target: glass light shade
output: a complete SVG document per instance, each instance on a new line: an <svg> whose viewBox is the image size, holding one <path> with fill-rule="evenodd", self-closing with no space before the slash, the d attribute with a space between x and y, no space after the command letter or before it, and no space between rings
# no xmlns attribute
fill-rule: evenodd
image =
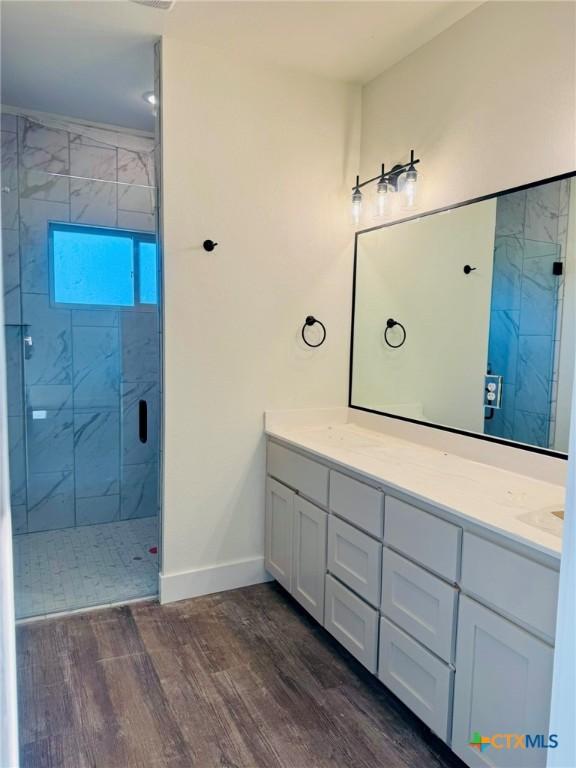
<svg viewBox="0 0 576 768"><path fill-rule="evenodd" d="M389 198L388 197L388 186L386 182L380 181L377 186L376 201L376 210L377 216L383 216L386 212L388 205Z"/></svg>
<svg viewBox="0 0 576 768"><path fill-rule="evenodd" d="M406 171L402 192L404 199L404 206L409 209L414 207L416 202L417 184L418 175L416 169L412 166Z"/></svg>
<svg viewBox="0 0 576 768"><path fill-rule="evenodd" d="M362 206L362 194L359 189L358 189L353 192L352 199L352 217L355 224L358 224L360 221Z"/></svg>

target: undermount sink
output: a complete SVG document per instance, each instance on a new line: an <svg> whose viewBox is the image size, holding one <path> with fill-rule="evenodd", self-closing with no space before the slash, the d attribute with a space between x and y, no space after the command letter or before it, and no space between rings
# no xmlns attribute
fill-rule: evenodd
<svg viewBox="0 0 576 768"><path fill-rule="evenodd" d="M559 537L562 536L564 513L564 509L552 508L545 508L540 510L528 512L518 516L519 520L540 530L548 532Z"/></svg>

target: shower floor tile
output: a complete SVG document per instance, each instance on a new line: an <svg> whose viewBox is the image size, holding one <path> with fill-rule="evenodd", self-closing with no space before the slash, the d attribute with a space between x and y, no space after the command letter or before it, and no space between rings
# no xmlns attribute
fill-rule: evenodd
<svg viewBox="0 0 576 768"><path fill-rule="evenodd" d="M19 619L156 595L158 591L158 554L149 553L150 548L158 547L158 517L124 520L124 521L18 535L14 536L14 570L16 615Z"/></svg>

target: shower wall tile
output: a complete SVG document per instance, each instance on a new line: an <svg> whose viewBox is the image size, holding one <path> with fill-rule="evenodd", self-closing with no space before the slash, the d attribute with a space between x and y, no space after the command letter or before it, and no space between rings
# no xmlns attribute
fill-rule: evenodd
<svg viewBox="0 0 576 768"><path fill-rule="evenodd" d="M18 417L8 417L9 466L10 496L12 505L20 505L26 503L26 464L24 430L24 419L22 415Z"/></svg>
<svg viewBox="0 0 576 768"><path fill-rule="evenodd" d="M21 200L20 209L20 247L22 270L22 292L49 294L48 236L49 222L69 222L69 204L37 200Z"/></svg>
<svg viewBox="0 0 576 768"><path fill-rule="evenodd" d="M520 313L518 310L493 310L491 314L488 363L493 374L503 376L505 382L511 384L515 382L518 356L518 337Z"/></svg>
<svg viewBox="0 0 576 768"><path fill-rule="evenodd" d="M549 425L547 416L544 414L533 413L516 410L514 417L514 440L524 443L537 446L544 447L548 447L548 429Z"/></svg>
<svg viewBox="0 0 576 768"><path fill-rule="evenodd" d="M73 411L66 409L58 411L31 410L28 416L27 425L28 471L32 474L47 472L58 472L72 470L74 466L74 432Z"/></svg>
<svg viewBox="0 0 576 768"><path fill-rule="evenodd" d="M524 228L526 207L526 191L521 191L498 198L496 213L496 236L513 236L522 237Z"/></svg>
<svg viewBox="0 0 576 768"><path fill-rule="evenodd" d="M119 410L120 386L120 369L118 329L113 327L73 327L74 358L74 408L92 410L102 408Z"/></svg>
<svg viewBox="0 0 576 768"><path fill-rule="evenodd" d="M56 176L47 171L32 169L26 170L21 168L19 173L20 187L20 199L30 199L63 203L68 204L70 200L70 182L68 177L62 177Z"/></svg>
<svg viewBox="0 0 576 768"><path fill-rule="evenodd" d="M558 213L560 201L560 187L558 182L547 184L527 190L526 207L526 214L524 235L527 239L539 241L557 242L558 226Z"/></svg>
<svg viewBox="0 0 576 768"><path fill-rule="evenodd" d="M73 406L73 390L71 384L59 384L47 385L40 384L27 386L27 405L29 409L42 409L55 411L63 409L71 409Z"/></svg>
<svg viewBox="0 0 576 768"><path fill-rule="evenodd" d="M118 180L122 185L118 187L118 205L121 210L152 214L154 210L155 196L154 183L154 158L152 152L137 152L119 148L118 153Z"/></svg>
<svg viewBox="0 0 576 768"><path fill-rule="evenodd" d="M12 531L13 535L23 534L28 532L27 509L25 504L20 505L12 505L11 509L12 527Z"/></svg>
<svg viewBox="0 0 576 768"><path fill-rule="evenodd" d="M552 255L525 259L524 266L521 293L520 333L536 335L554 335L556 316L556 302L558 286L558 277L553 275L553 263L555 259L555 252Z"/></svg>
<svg viewBox="0 0 576 768"><path fill-rule="evenodd" d="M521 293L522 271L524 252L522 241L514 237L497 237L495 243L492 294L492 301L491 306L493 310L519 310Z"/></svg>
<svg viewBox="0 0 576 768"><path fill-rule="evenodd" d="M7 404L9 416L20 416L24 414L23 381L22 344L22 337L21 328L17 326L5 326L5 347L7 374Z"/></svg>
<svg viewBox="0 0 576 768"><path fill-rule="evenodd" d="M2 229L2 256L3 278L4 312L4 322L7 324L20 324L21 318L20 275L19 230Z"/></svg>
<svg viewBox="0 0 576 768"><path fill-rule="evenodd" d="M159 440L159 397L158 386L156 382L147 382L143 383L125 383L121 384L122 398L122 463L127 464L142 464L157 460ZM142 443L139 438L139 401L144 399L147 403L148 427L148 438L146 443Z"/></svg>
<svg viewBox="0 0 576 768"><path fill-rule="evenodd" d="M18 226L18 175L17 152L17 134L1 131L1 173L2 199L1 203L2 209L2 227L15 230Z"/></svg>
<svg viewBox="0 0 576 768"><path fill-rule="evenodd" d="M93 326L118 326L118 311L100 310L95 310L72 310L72 325L80 327Z"/></svg>
<svg viewBox="0 0 576 768"><path fill-rule="evenodd" d="M1 130L4 131L16 133L17 131L17 116L12 114L7 113L3 112L0 117L1 123Z"/></svg>
<svg viewBox="0 0 576 768"><path fill-rule="evenodd" d="M519 356L517 372L516 409L527 412L541 414L548 416L549 408L552 366L553 339L549 336L519 336Z"/></svg>
<svg viewBox="0 0 576 768"><path fill-rule="evenodd" d="M74 484L72 472L58 472L54 473L30 474L28 478L28 528L29 532L62 528L75 526Z"/></svg>
<svg viewBox="0 0 576 768"><path fill-rule="evenodd" d="M560 190L559 197L560 195L559 206L559 216L568 216L569 214L570 195L571 191L572 179L564 179L559 182Z"/></svg>
<svg viewBox="0 0 576 768"><path fill-rule="evenodd" d="M111 181L115 182L117 179L117 154L116 149L102 146L87 145L80 142L71 142L70 149L70 159L71 175L100 180Z"/></svg>
<svg viewBox="0 0 576 768"><path fill-rule="evenodd" d="M121 515L121 519L137 518L157 515L159 507L158 500L158 467L157 462L147 464L133 465L123 465L122 472Z"/></svg>
<svg viewBox="0 0 576 768"><path fill-rule="evenodd" d="M119 494L120 488L120 420L118 411L88 411L74 414L75 477L77 497L92 497Z"/></svg>
<svg viewBox="0 0 576 768"><path fill-rule="evenodd" d="M120 520L120 499L119 495L104 496L91 498L78 498L76 504L76 524L80 526L102 523L114 522Z"/></svg>
<svg viewBox="0 0 576 768"><path fill-rule="evenodd" d="M136 231L140 231L152 233L156 232L156 218L154 214L134 212L118 210L118 226L121 228Z"/></svg>
<svg viewBox="0 0 576 768"><path fill-rule="evenodd" d="M20 141L20 195L22 199L34 199L68 203L70 193L69 178L54 174L69 174L69 155L68 132L45 127L26 118L20 118L18 122Z"/></svg>
<svg viewBox="0 0 576 768"><path fill-rule="evenodd" d="M57 309L50 306L47 295L23 293L23 322L28 326L27 331L32 336L32 345L27 354L29 355L24 364L26 387L40 385L67 385L72 383L71 319L69 310Z"/></svg>
<svg viewBox="0 0 576 768"><path fill-rule="evenodd" d="M67 131L46 127L26 117L19 117L18 122L18 129L20 140L20 159L21 167L25 169L33 169L65 174L69 174L69 140Z"/></svg>
<svg viewBox="0 0 576 768"><path fill-rule="evenodd" d="M122 380L128 382L151 381L157 381L159 376L159 325L157 313L143 312L131 312L121 314Z"/></svg>
<svg viewBox="0 0 576 768"><path fill-rule="evenodd" d="M86 181L71 179L71 199L70 206L72 222L98 226L115 227L117 223L117 199L116 184L102 181Z"/></svg>

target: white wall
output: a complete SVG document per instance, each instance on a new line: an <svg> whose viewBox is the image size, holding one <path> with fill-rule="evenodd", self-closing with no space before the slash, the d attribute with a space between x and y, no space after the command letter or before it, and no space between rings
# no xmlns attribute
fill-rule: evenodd
<svg viewBox="0 0 576 768"><path fill-rule="evenodd" d="M421 158L422 186L419 209L429 210L576 169L575 64L575 4L571 2L488 2L363 88L361 163L363 177L376 175L382 162L405 161L412 146Z"/></svg>
<svg viewBox="0 0 576 768"><path fill-rule="evenodd" d="M492 199L448 212L363 234L358 241L354 354L353 405L425 419L466 430L484 431L484 378L487 362L496 206L496 200ZM385 345L383 334L389 316L406 326L407 341L397 350ZM412 413L399 404L418 404L422 414ZM393 344L401 341L400 329L388 333ZM477 268L469 275L464 275L463 268L467 263Z"/></svg>
<svg viewBox="0 0 576 768"><path fill-rule="evenodd" d="M263 413L265 409L346 404L352 264L351 230L348 215L348 188L357 166L359 94L355 87L252 63L225 53L188 45L185 33L173 32L163 39L163 160L165 299L165 483L162 598L168 600L262 579L265 460ZM314 313L327 325L328 338L319 350L306 349L299 336L306 315ZM220 243L213 253L205 253L200 245L208 237ZM228 563L239 564L231 569L220 567Z"/></svg>

